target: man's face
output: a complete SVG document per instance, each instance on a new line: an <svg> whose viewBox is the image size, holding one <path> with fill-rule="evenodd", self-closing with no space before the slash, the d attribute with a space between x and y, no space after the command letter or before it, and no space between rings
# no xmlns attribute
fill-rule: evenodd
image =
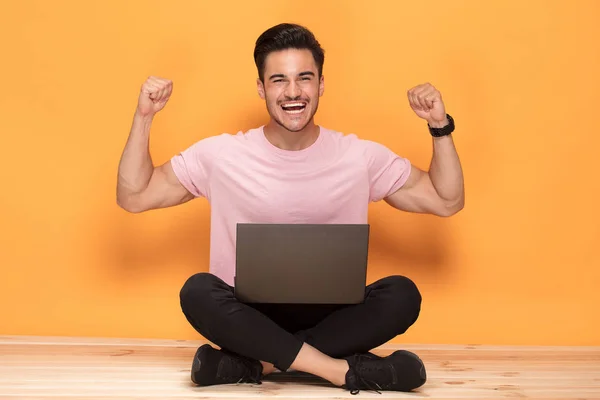
<svg viewBox="0 0 600 400"><path fill-rule="evenodd" d="M308 50L288 49L283 51L273 52L268 55L265 62L264 79L264 86L260 79L257 81L259 96L265 100L270 117L281 126L291 132L301 131L312 119L318 108L319 97L324 93L324 79L318 77L318 70L311 52Z"/></svg>

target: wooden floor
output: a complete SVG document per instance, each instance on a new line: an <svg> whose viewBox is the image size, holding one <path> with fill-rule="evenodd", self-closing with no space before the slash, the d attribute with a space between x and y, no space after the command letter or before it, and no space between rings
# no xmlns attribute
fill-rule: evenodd
<svg viewBox="0 0 600 400"><path fill-rule="evenodd" d="M0 399L66 398L73 399L168 399L237 399L244 398L319 399L357 398L346 391L309 376L274 375L261 385L242 384L200 388L193 385L189 377L192 356L201 342L170 340L134 340L0 336ZM380 394L362 391L357 397L386 398L473 399L527 398L538 399L600 399L600 347L500 347L473 345L459 346L436 346L415 345L402 347L417 353L423 360L428 370L428 383L413 393L384 392ZM396 348L388 346L377 349L376 353L384 356Z"/></svg>

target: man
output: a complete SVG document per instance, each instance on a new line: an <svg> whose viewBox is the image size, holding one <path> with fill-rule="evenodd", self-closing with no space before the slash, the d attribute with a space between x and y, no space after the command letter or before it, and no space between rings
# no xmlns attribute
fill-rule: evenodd
<svg viewBox="0 0 600 400"><path fill-rule="evenodd" d="M369 351L405 332L416 320L420 312L421 296L415 284L404 276L390 276L367 286L363 303L350 306L274 305L248 305L237 302L232 288L235 263L235 227L238 222L275 223L367 223L368 203L383 200L398 210L450 217L464 207L463 178L459 159L450 134L454 128L451 117L446 114L440 93L430 84L419 85L408 91L409 104L417 115L428 123L428 130L433 137L433 156L429 171L425 172L380 144L330 130L315 124L313 118L324 90L323 51L313 34L304 27L292 24L281 24L264 32L257 40L254 55L258 73L257 86L260 97L265 100L270 119L267 125L244 133L218 135L201 140L162 165L154 167L148 148L150 127L157 112L164 108L172 92L172 81L150 76L142 86L130 134L119 165L117 200L122 209L135 213L181 204L198 197L207 198L211 205L210 273L199 273L189 278L180 291L181 307L190 324L207 339L219 346L220 351L207 344L198 349L192 362L192 381L201 386L241 382L260 383L262 377L276 370L286 371L290 368L316 375L355 394L362 389L408 391L423 385L426 380L425 367L417 355L402 350L385 357L377 357Z"/></svg>

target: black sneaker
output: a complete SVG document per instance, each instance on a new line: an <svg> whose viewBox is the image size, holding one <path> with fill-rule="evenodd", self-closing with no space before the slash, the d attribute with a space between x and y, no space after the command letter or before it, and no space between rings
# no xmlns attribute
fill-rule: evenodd
<svg viewBox="0 0 600 400"><path fill-rule="evenodd" d="M258 361L243 357L223 350L219 350L212 348L209 344L205 344L196 351L193 361L191 371L191 380L196 384L202 386L237 383L250 383L261 384L262 369L262 364Z"/></svg>
<svg viewBox="0 0 600 400"><path fill-rule="evenodd" d="M373 360L379 360L384 358L373 353L369 352L362 354L363 357Z"/></svg>
<svg viewBox="0 0 600 400"><path fill-rule="evenodd" d="M346 375L346 388L353 394L358 394L360 390L373 390L379 393L379 390L384 390L408 392L423 385L426 381L426 371L423 363L418 356L410 352L403 350L399 350L384 358L369 354L362 354L347 358L350 368Z"/></svg>

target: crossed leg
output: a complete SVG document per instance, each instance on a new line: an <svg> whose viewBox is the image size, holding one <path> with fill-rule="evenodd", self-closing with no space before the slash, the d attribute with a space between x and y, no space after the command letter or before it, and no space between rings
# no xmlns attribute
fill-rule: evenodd
<svg viewBox="0 0 600 400"><path fill-rule="evenodd" d="M349 366L345 358L358 354L363 354L403 333L417 320L420 310L421 296L416 286L410 279L400 276L390 276L368 285L365 291L365 301L361 304L345 306L277 305L249 305L241 303L235 298L233 288L217 277L208 273L199 273L189 278L181 290L180 299L182 309L190 324L202 335L222 348L250 359L261 361L263 376L277 369L285 371L290 368L320 376L338 386L343 386Z"/></svg>

